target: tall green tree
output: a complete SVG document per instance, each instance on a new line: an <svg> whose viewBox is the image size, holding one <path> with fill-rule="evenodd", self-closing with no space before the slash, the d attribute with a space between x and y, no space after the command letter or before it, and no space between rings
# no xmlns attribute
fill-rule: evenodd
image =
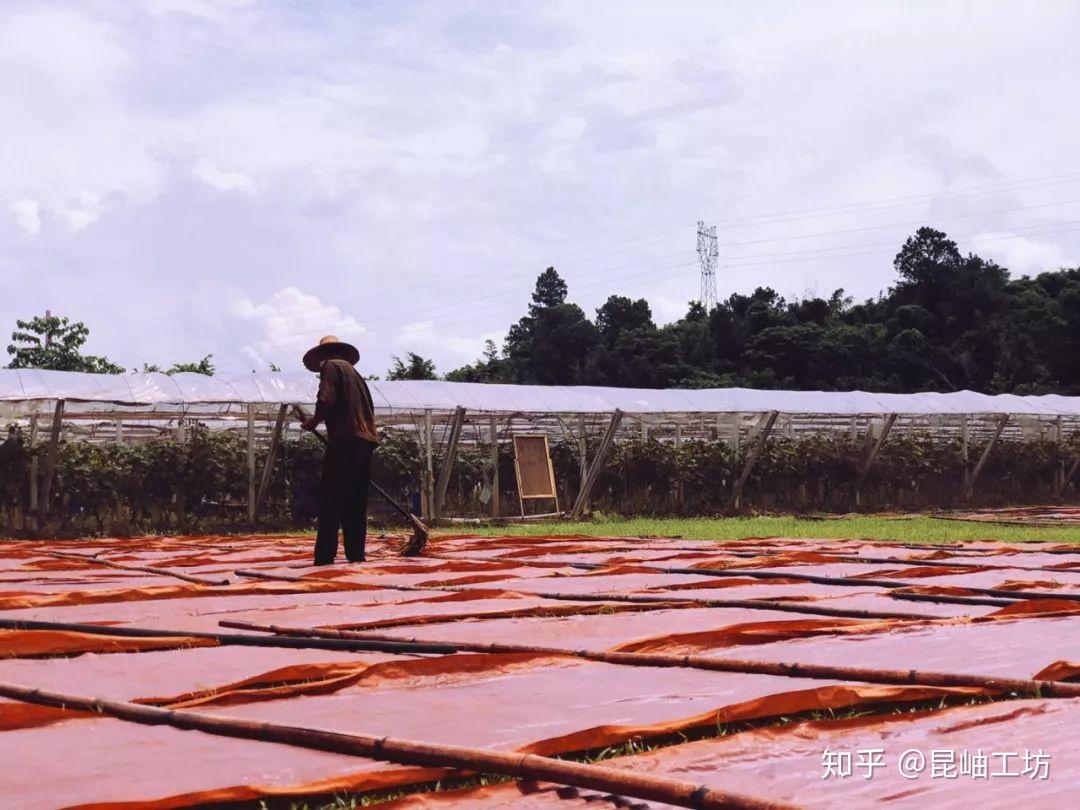
<svg viewBox="0 0 1080 810"><path fill-rule="evenodd" d="M538 278L528 313L510 328L505 345L505 354L512 364L517 382L528 382L547 385L570 385L579 382L588 356L598 339L596 327L589 321L580 307L567 301L568 287L553 267L548 267Z"/></svg>
<svg viewBox="0 0 1080 810"><path fill-rule="evenodd" d="M511 361L501 355L494 341L488 338L481 356L475 363L453 370L445 375L445 380L457 382L488 383L511 383L515 381L515 375Z"/></svg>
<svg viewBox="0 0 1080 810"><path fill-rule="evenodd" d="M387 373L387 380L435 380L437 377L434 362L412 352L408 352L404 361L396 355L393 359L393 364Z"/></svg>
<svg viewBox="0 0 1080 810"><path fill-rule="evenodd" d="M7 350L12 359L8 367L13 369L28 368L111 374L121 374L125 369L102 356L86 355L80 353L89 336L89 329L81 322L71 322L67 317L49 315L37 316L27 321L18 320Z"/></svg>

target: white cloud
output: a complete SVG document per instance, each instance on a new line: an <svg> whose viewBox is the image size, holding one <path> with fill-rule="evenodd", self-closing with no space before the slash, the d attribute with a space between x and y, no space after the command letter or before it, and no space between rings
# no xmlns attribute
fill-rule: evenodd
<svg viewBox="0 0 1080 810"><path fill-rule="evenodd" d="M141 4L150 14L164 16L175 14L185 15L210 21L217 21L223 19L229 13L236 10L249 7L253 4L253 0L141 0Z"/></svg>
<svg viewBox="0 0 1080 810"><path fill-rule="evenodd" d="M40 204L36 201L27 197L10 202L8 207L18 225L31 235L35 235L40 232L42 223L40 213Z"/></svg>
<svg viewBox="0 0 1080 810"><path fill-rule="evenodd" d="M654 321L659 325L663 325L685 317L689 309L689 300L679 300L662 295L649 297L649 302L653 311Z"/></svg>
<svg viewBox="0 0 1080 810"><path fill-rule="evenodd" d="M78 232L99 219L104 212L105 208L101 195L88 191L84 191L72 202L59 208L57 213L71 232Z"/></svg>
<svg viewBox="0 0 1080 810"><path fill-rule="evenodd" d="M339 307L324 303L315 295L306 293L293 286L288 286L274 293L267 302L257 303L246 297L236 300L230 308L230 314L238 320L248 322L260 333L240 350L246 356L263 363L269 359L289 359L311 347L324 335L332 334L343 340L356 342L366 337L367 331L354 317L345 314Z"/></svg>
<svg viewBox="0 0 1080 810"><path fill-rule="evenodd" d="M696 272L663 259L656 287L643 284L642 256L692 252L697 219L721 223L720 297L768 285L788 296L810 286L872 296L893 281L892 255L913 228L926 223L953 233L1013 234L1032 223L1021 214L953 220L948 216L1074 198L1079 184L1033 187L991 198L925 200L880 210L857 205L820 217L730 224L749 215L783 214L1076 170L1067 163L1080 113L1067 102L1080 57L1062 32L1076 29L1080 6L1037 2L1020 15L1005 4L876 3L672 4L627 3L527 4L502 12L486 4L315 4L299 15L286 4L193 0L142 0L138 3L0 3L0 198L20 228L39 235L31 249L14 228L0 228L0 254L29 280L0 302L0 324L46 298L90 321L129 322L141 301L154 296L178 356L187 356L181 324L193 320L176 282L228 286L204 311L229 323L206 347L243 343L284 365L346 315L289 285L315 267L336 301L364 307L364 324L433 321L363 339L382 353L370 361L384 369L390 354L415 349L444 367L476 359L483 339L521 315L537 272L552 263L565 273L574 301L591 314L611 293L649 297L659 323L681 316L697 290ZM984 242L987 252L1017 270L1076 258L1080 240L1065 234ZM109 296L75 296L82 276L118 292ZM832 257L812 252L863 244L877 247ZM1063 204L1034 214L1064 220L1076 213ZM607 245L611 250L581 258L581 248ZM128 351L122 329L116 329L116 351Z"/></svg>
<svg viewBox="0 0 1080 810"><path fill-rule="evenodd" d="M231 191L236 190L251 194L255 194L255 187L250 178L240 172L232 171L223 171L213 161L203 158L198 161L193 169L196 177L208 185L222 191Z"/></svg>
<svg viewBox="0 0 1080 810"><path fill-rule="evenodd" d="M33 198L42 212L55 216L75 231L99 219L105 211L105 200L145 203L156 196L162 186L162 168L149 135L152 129L144 112L129 105L125 96L136 60L125 45L118 27L76 8L34 8L4 13L0 25L0 121L0 151L9 157L0 176L0 194Z"/></svg>
<svg viewBox="0 0 1080 810"><path fill-rule="evenodd" d="M992 259L1008 269L1014 274L1030 275L1078 264L1076 253L1066 253L1060 245L1039 241L1010 233L994 232L977 234L972 240L972 249L976 254Z"/></svg>
<svg viewBox="0 0 1080 810"><path fill-rule="evenodd" d="M401 355L409 351L434 359L439 373L444 373L465 363L472 363L481 356L487 340L492 340L500 349L507 335L505 330L487 332L476 337L468 336L454 336L447 333L447 328L439 326L434 320L424 320L404 324L383 343L389 342L392 354Z"/></svg>

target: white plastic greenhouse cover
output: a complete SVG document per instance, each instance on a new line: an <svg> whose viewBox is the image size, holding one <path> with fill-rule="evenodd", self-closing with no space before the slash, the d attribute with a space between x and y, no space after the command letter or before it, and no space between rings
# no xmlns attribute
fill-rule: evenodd
<svg viewBox="0 0 1080 810"><path fill-rule="evenodd" d="M672 389L655 390L574 386L495 385L433 381L373 381L369 384L378 411L449 411L460 405L472 413L612 413L616 408L628 414L781 412L787 414L857 415L870 414L1016 414L1050 416L1080 416L1080 397L989 395L972 392L900 394L881 393L759 390L734 388L690 390ZM93 402L135 406L314 402L318 378L307 372L250 374L231 378L190 373L109 375L44 370L4 369L0 371L0 400L12 403L62 399L73 402Z"/></svg>

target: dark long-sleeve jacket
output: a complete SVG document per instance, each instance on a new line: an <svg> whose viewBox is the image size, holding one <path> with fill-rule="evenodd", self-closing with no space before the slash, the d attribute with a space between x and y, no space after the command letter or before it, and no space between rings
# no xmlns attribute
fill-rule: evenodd
<svg viewBox="0 0 1080 810"><path fill-rule="evenodd" d="M331 441L338 438L355 437L374 443L378 442L372 397L365 381L349 362L339 359L330 359L323 364L320 374L320 383L315 414L316 423L325 421L328 436Z"/></svg>

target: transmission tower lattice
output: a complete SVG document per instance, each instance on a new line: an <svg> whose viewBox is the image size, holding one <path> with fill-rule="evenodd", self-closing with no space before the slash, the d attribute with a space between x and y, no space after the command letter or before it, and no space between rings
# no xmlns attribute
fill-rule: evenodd
<svg viewBox="0 0 1080 810"><path fill-rule="evenodd" d="M700 301L702 305L707 312L715 308L717 301L716 282L715 273L718 262L718 252L717 229L715 225L707 227L703 221L699 221L697 233L697 247L701 268L701 278Z"/></svg>

